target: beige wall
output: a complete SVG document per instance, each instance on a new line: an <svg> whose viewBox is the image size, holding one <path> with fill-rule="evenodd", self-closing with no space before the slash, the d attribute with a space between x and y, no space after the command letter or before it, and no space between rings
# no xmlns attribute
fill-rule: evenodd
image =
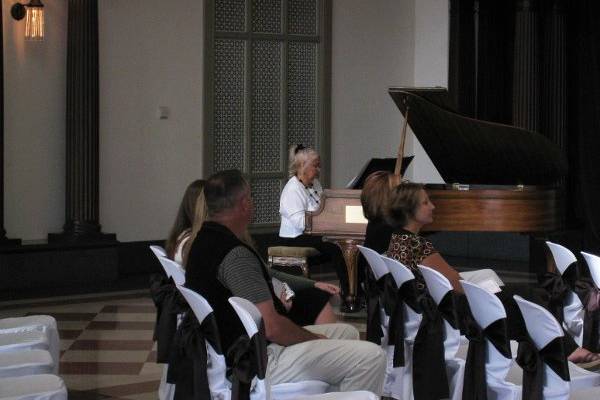
<svg viewBox="0 0 600 400"><path fill-rule="evenodd" d="M203 1L181 0L176 5L163 0L99 0L100 65L100 222L105 232L117 233L117 239L124 241L147 240L164 238L175 213L180 197L188 182L202 175ZM332 186L343 186L370 157L393 156L396 151L401 123L400 113L387 94L387 87L395 85L411 85L418 82L444 83L447 59L447 0L333 0L332 145ZM5 226L9 236L28 240L45 238L48 232L60 231L64 222L65 89L67 0L46 0L46 40L41 43L24 43L23 24L14 22L8 13L13 1L4 0L5 90ZM170 119L159 120L158 106L169 107Z"/></svg>
<svg viewBox="0 0 600 400"><path fill-rule="evenodd" d="M3 0L4 66L4 120L5 124L4 143L5 159L4 170L5 228L9 237L17 237L25 239L36 239L45 238L48 232L60 232L64 223L65 152L66 29L67 13L66 0L44 0L46 17L45 42L24 42L25 20L15 21L9 13L14 0Z"/></svg>
<svg viewBox="0 0 600 400"><path fill-rule="evenodd" d="M202 176L203 40L203 1L186 0L175 3L162 0L100 0L99 5L100 64L100 220L104 231L116 233L119 240L128 241L164 238L172 222L182 194L189 182ZM168 107L171 116L165 120L158 119L158 106Z"/></svg>

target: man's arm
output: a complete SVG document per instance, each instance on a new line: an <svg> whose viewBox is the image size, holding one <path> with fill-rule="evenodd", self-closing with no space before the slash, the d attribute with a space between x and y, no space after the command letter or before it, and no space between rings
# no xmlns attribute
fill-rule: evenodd
<svg viewBox="0 0 600 400"><path fill-rule="evenodd" d="M312 333L307 330L300 327L286 317L279 314L275 309L272 300L267 300L255 304L262 316L265 326L265 333L268 340L275 343L283 346L287 346L316 339L324 339L327 337Z"/></svg>

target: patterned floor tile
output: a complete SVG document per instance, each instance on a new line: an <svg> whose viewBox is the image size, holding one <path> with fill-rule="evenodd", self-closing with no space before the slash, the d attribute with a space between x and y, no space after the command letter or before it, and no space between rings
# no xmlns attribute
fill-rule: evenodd
<svg viewBox="0 0 600 400"><path fill-rule="evenodd" d="M69 351L61 357L61 361L66 362L138 362L145 363L148 358L148 351L137 351L121 350L117 351L113 350L91 351L69 349Z"/></svg>
<svg viewBox="0 0 600 400"><path fill-rule="evenodd" d="M120 321L143 322L149 322L154 323L155 319L155 313L110 313L102 312L95 315L93 319L95 321Z"/></svg>
<svg viewBox="0 0 600 400"><path fill-rule="evenodd" d="M97 390L104 387L110 387L118 385L126 385L138 383L143 383L152 381L155 382L159 381L162 375L162 371L161 374L149 375L150 374L140 375L112 375L108 374L104 375L61 375L67 387L74 390L83 391Z"/></svg>
<svg viewBox="0 0 600 400"><path fill-rule="evenodd" d="M151 341L153 337L153 331L149 330L89 330L87 329L82 332L78 338L80 340L125 340L135 338L138 340Z"/></svg>
<svg viewBox="0 0 600 400"><path fill-rule="evenodd" d="M153 344L152 340L77 340L70 346L69 350L110 350L146 350L147 352L151 351Z"/></svg>
<svg viewBox="0 0 600 400"><path fill-rule="evenodd" d="M137 322L121 321L92 321L87 327L86 329L95 330L114 330L118 329L125 330L153 330L154 326L154 322L143 322L135 321Z"/></svg>
<svg viewBox="0 0 600 400"><path fill-rule="evenodd" d="M103 375L107 374L116 375L138 375L144 363L134 362L62 362L62 360L59 366L61 375ZM64 358L68 353L68 352L63 355Z"/></svg>

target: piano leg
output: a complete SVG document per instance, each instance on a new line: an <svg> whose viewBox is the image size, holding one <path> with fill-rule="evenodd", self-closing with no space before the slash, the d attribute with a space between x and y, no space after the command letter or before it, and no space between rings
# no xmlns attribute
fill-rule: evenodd
<svg viewBox="0 0 600 400"><path fill-rule="evenodd" d="M356 312L360 310L360 305L357 300L357 282L358 278L357 273L358 250L357 246L362 244L364 240L352 239L334 239L333 242L340 247L344 258L347 270L349 291L343 300L342 311L347 312Z"/></svg>

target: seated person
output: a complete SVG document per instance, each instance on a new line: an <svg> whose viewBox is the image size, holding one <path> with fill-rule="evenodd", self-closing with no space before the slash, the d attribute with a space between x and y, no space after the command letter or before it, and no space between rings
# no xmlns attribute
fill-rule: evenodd
<svg viewBox="0 0 600 400"><path fill-rule="evenodd" d="M291 146L289 157L289 179L281 194L280 203L281 224L279 233L281 245L288 246L312 247L330 257L340 281L340 286L343 294L348 294L348 279L346 265L341 251L337 245L329 242L324 242L320 236L307 235L303 234L305 227L305 211L318 211L323 190L318 179L320 171L320 157L315 150L299 145Z"/></svg>
<svg viewBox="0 0 600 400"><path fill-rule="evenodd" d="M222 347L227 350L245 331L227 300L232 296L243 297L254 303L260 311L264 320L266 337L269 342L267 376L272 384L309 380L318 380L326 382L342 391L368 390L381 395L385 369L385 355L379 347L371 343L358 340L359 336L355 328L342 324L329 324L300 327L289 319L287 310L274 293L272 284L264 264L256 252L242 240L253 215L254 208L249 185L238 170L231 170L218 173L209 178L205 186L205 195L208 212L208 218L198 233L191 247L186 272L186 286L202 294L213 307L221 336Z"/></svg>
<svg viewBox="0 0 600 400"><path fill-rule="evenodd" d="M206 180L198 179L189 184L185 192L182 200L173 226L165 244L165 250L168 257L183 266L186 264L189 247L198 231L193 232L193 226L200 227L206 216L206 212L203 189Z"/></svg>
<svg viewBox="0 0 600 400"><path fill-rule="evenodd" d="M435 207L431 202L422 184L403 182L393 190L388 213L390 221L395 228L386 254L402 263L413 271L417 280L423 280L417 266L422 265L430 267L443 274L451 283L455 291L459 293L463 292L459 280L464 280L483 285L492 281L503 289L497 294L506 309L509 334L512 340L519 340L526 332L524 323L517 305L512 296L511 288L506 288L504 284L494 271L489 269L458 273L453 267L449 265L429 240L419 235L421 228L425 225L433 222L433 211ZM569 355L569 361L581 363L600 363L600 355L593 353L588 350L577 346L572 337L565 335L565 349ZM540 299L529 299L535 302L542 304Z"/></svg>

